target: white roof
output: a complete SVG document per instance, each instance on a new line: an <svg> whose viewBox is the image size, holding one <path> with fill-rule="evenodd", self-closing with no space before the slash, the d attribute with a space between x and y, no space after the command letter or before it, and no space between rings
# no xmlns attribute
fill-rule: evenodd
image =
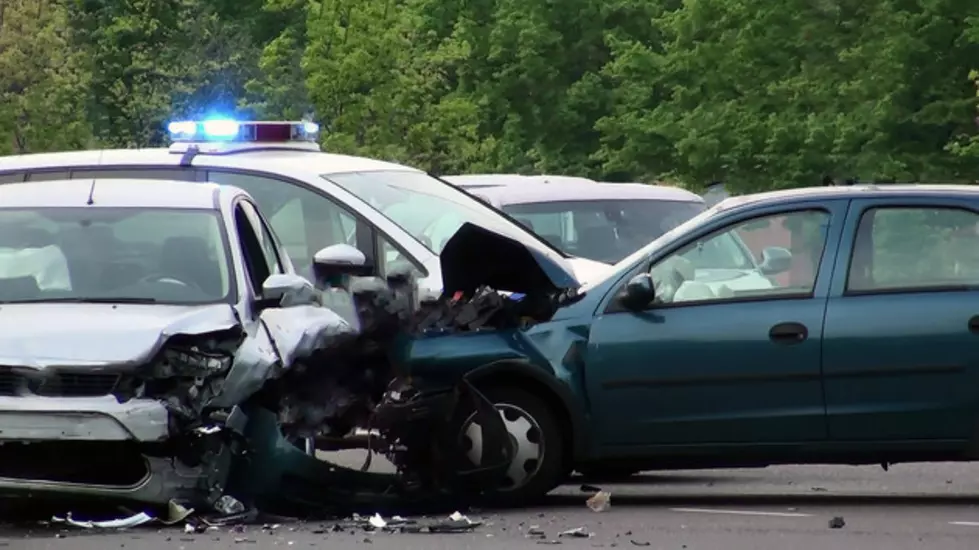
<svg viewBox="0 0 979 550"><path fill-rule="evenodd" d="M194 166L249 168L271 172L286 172L300 169L317 174L388 170L419 171L410 167L368 158L300 150L260 150L220 154L198 154L193 161ZM28 169L65 167L132 166L168 168L178 168L183 154L172 153L166 148L147 149L121 149L32 154L0 157L0 172Z"/></svg>
<svg viewBox="0 0 979 550"><path fill-rule="evenodd" d="M474 187L535 184L560 183L588 183L593 184L598 182L587 178L573 176L553 175L531 175L509 174L466 174L462 175L456 175L442 176L443 179L459 187Z"/></svg>
<svg viewBox="0 0 979 550"><path fill-rule="evenodd" d="M702 203L703 199L695 194L680 188L639 184L620 184L616 183L584 184L567 183L559 185L532 184L517 186L507 186L487 187L469 190L473 194L482 196L499 206L507 205L572 201L635 200L677 201Z"/></svg>
<svg viewBox="0 0 979 550"><path fill-rule="evenodd" d="M104 179L100 180L79 179L59 181L47 181L43 183L17 183L0 185L0 208L49 207L86 207L91 191L93 202L92 207L125 207L203 209L217 209L222 186L216 184L154 180Z"/></svg>

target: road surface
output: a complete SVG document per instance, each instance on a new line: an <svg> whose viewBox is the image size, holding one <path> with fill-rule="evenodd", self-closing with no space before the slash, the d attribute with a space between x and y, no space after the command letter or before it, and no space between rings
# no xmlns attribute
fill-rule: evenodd
<svg viewBox="0 0 979 550"><path fill-rule="evenodd" d="M979 464L918 464L893 466L888 473L877 467L776 467L754 470L721 470L648 473L621 483L600 484L612 493L612 508L599 514L584 505L588 495L576 484L562 487L542 505L524 509L467 513L469 517L485 523L468 533L437 534L366 532L359 526L333 533L330 523L284 523L273 529L250 525L240 533L228 528L187 535L181 528L142 527L123 532L99 533L77 529L59 529L31 524L13 526L0 533L0 546L18 550L105 550L121 548L139 550L215 550L329 548L333 550L529 549L557 543L568 550L582 548L725 550L825 550L836 547L851 550L955 549L974 550L979 547ZM590 535L585 538L558 537L559 532L580 527ZM830 528L832 519L842 518L842 527Z"/></svg>

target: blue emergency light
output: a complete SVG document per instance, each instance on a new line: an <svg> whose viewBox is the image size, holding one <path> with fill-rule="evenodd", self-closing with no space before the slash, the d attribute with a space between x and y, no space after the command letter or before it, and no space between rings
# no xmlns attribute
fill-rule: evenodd
<svg viewBox="0 0 979 550"><path fill-rule="evenodd" d="M199 121L176 121L168 123L168 130L172 141L178 143L182 142L213 143L217 142L262 143L317 142L320 125L307 121L238 121L231 119L210 119Z"/></svg>

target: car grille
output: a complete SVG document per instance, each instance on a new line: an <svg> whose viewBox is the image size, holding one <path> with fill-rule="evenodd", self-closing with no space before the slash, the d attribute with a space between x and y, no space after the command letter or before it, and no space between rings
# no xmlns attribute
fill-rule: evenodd
<svg viewBox="0 0 979 550"><path fill-rule="evenodd" d="M5 396L22 395L26 393L50 397L94 397L108 395L114 390L120 378L119 374L61 372L48 375L41 379L32 379L8 367L0 367L0 395Z"/></svg>

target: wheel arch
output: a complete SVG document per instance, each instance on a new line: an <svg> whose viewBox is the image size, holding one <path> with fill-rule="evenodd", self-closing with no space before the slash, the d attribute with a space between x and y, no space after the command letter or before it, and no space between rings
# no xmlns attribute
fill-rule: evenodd
<svg viewBox="0 0 979 550"><path fill-rule="evenodd" d="M541 396L549 408L553 411L565 437L566 467L571 468L585 455L587 440L584 415L580 407L575 406L575 398L570 388L550 372L524 361L514 360L502 360L483 365L467 373L466 379L478 388L508 386L524 389Z"/></svg>

